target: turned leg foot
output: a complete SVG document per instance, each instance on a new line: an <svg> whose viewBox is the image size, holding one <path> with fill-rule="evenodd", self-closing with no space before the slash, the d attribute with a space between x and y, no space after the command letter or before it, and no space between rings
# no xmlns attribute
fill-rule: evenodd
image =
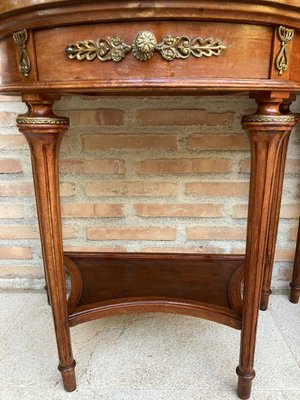
<svg viewBox="0 0 300 400"><path fill-rule="evenodd" d="M71 365L63 367L60 365L59 364L58 368L61 373L63 382L64 389L69 392L71 392L75 390L76 388L76 384L75 369L76 363L74 359L73 362Z"/></svg>
<svg viewBox="0 0 300 400"><path fill-rule="evenodd" d="M51 306L50 298L49 293L48 286L46 285L45 284L44 288L46 292L48 305Z"/></svg>
<svg viewBox="0 0 300 400"><path fill-rule="evenodd" d="M300 292L300 222L299 224L298 234L297 237L296 250L294 263L292 280L290 284L291 289L290 298L290 302L296 304L299 302Z"/></svg>
<svg viewBox="0 0 300 400"><path fill-rule="evenodd" d="M255 373L254 369L252 373L242 373L239 368L240 367L237 367L236 372L238 376L238 382L237 393L239 398L242 399L249 399L251 392L252 385L252 381L255 377Z"/></svg>
<svg viewBox="0 0 300 400"><path fill-rule="evenodd" d="M299 286L293 287L292 283L290 284L291 288L290 297L290 302L294 304L297 304L299 302L300 292L300 288Z"/></svg>
<svg viewBox="0 0 300 400"><path fill-rule="evenodd" d="M270 290L268 291L263 291L261 296L260 309L260 310L265 311L268 309L269 302L269 298L272 293L272 291Z"/></svg>

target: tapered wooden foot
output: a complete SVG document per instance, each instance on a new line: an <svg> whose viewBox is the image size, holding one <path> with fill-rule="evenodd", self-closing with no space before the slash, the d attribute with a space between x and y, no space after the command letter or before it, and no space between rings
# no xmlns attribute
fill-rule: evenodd
<svg viewBox="0 0 300 400"><path fill-rule="evenodd" d="M260 310L265 311L268 309L269 302L269 298L272 293L272 291L270 290L268 291L263 291L261 297Z"/></svg>
<svg viewBox="0 0 300 400"><path fill-rule="evenodd" d="M75 390L76 389L76 385L75 368L76 364L75 359L72 364L68 366L62 367L64 366L59 365L58 368L61 373L63 382L64 388L66 391L71 392Z"/></svg>
<svg viewBox="0 0 300 400"><path fill-rule="evenodd" d="M290 302L294 304L297 304L299 302L300 294L300 287L296 288L291 287L290 298Z"/></svg>
<svg viewBox="0 0 300 400"><path fill-rule="evenodd" d="M239 369L239 367L237 367L236 372L238 376L238 382L237 393L239 398L242 399L249 399L251 393L252 383L253 378L254 380L255 375L255 371L254 371L250 374L243 374Z"/></svg>

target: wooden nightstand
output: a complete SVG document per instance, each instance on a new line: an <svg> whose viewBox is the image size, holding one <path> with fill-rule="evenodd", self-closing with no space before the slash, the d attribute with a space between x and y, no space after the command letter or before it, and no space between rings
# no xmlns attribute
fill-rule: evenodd
<svg viewBox="0 0 300 400"><path fill-rule="evenodd" d="M121 313L154 311L184 314L209 319L241 330L238 394L241 399L249 399L254 371L253 367L258 311L267 307L277 231L286 153L290 133L299 118L288 111L295 94L300 91L300 8L298 0L232 1L120 1L20 0L17 6L13 0L4 0L0 6L1 94L20 95L28 107L28 113L17 118L18 129L25 135L30 147L48 296L52 307L59 358L59 366L66 391L73 391L76 387L70 332L70 327L94 319ZM251 146L251 172L246 255L239 256L223 255L120 253L63 253L59 191L59 173L58 162L60 142L69 125L68 118L53 115L52 104L63 94L131 95L149 95L216 94L230 92L239 93L248 92L258 103L257 113L243 117L242 124L248 133ZM70 276L72 286L69 299L66 294L65 268Z"/></svg>

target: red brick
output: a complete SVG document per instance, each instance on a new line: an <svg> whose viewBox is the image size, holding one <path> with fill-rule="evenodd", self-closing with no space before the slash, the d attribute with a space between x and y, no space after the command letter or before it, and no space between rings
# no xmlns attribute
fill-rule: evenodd
<svg viewBox="0 0 300 400"><path fill-rule="evenodd" d="M24 136L20 134L17 134L13 135L1 135L0 142L0 150L18 150L27 149L28 145L26 140Z"/></svg>
<svg viewBox="0 0 300 400"><path fill-rule="evenodd" d="M213 227L203 226L201 227L192 227L186 229L187 235L187 240L218 240L222 241L235 240L246 240L246 227L230 227L226 226L222 227Z"/></svg>
<svg viewBox="0 0 300 400"><path fill-rule="evenodd" d="M33 188L33 184L30 182L9 182L5 183L1 182L0 185L0 196L32 196L34 192Z"/></svg>
<svg viewBox="0 0 300 400"><path fill-rule="evenodd" d="M119 196L146 197L172 197L176 195L177 187L176 183L165 182L161 182L135 181L131 182L127 181L116 181L110 182L104 181L106 182L90 182L86 185L85 192L88 196L104 196L115 197Z"/></svg>
<svg viewBox="0 0 300 400"><path fill-rule="evenodd" d="M87 240L132 240L167 241L176 239L176 228L158 227L102 227L98 228L87 228Z"/></svg>
<svg viewBox="0 0 300 400"><path fill-rule="evenodd" d="M101 203L97 204L87 203L66 203L62 205L62 217L81 217L85 218L96 217L124 217L123 204L109 204Z"/></svg>
<svg viewBox="0 0 300 400"><path fill-rule="evenodd" d="M233 210L232 214L233 218L240 219L242 218L243 219L247 218L248 212L248 204L238 204L233 206Z"/></svg>
<svg viewBox="0 0 300 400"><path fill-rule="evenodd" d="M138 162L137 167L137 174L179 174L202 173L224 173L229 172L231 164L230 160L224 159L216 159L203 158L199 159L161 159L155 160L151 159Z"/></svg>
<svg viewBox="0 0 300 400"><path fill-rule="evenodd" d="M186 110L180 109L170 110L143 110L139 111L138 116L138 120L140 125L144 126L148 125L153 126L185 125L210 126L215 126L220 125L228 127L232 126L234 118L234 113L230 112L222 113L211 113L205 110L198 109L190 109Z"/></svg>
<svg viewBox="0 0 300 400"><path fill-rule="evenodd" d="M14 96L4 95L0 95L0 102L18 102L18 104L21 100L21 97L19 96Z"/></svg>
<svg viewBox="0 0 300 400"><path fill-rule="evenodd" d="M0 174L11 173L21 173L22 171L20 160L16 159L2 158L4 159L0 159Z"/></svg>
<svg viewBox="0 0 300 400"><path fill-rule="evenodd" d="M275 259L275 261L288 262L290 262L294 260L295 252L295 248L276 248Z"/></svg>
<svg viewBox="0 0 300 400"><path fill-rule="evenodd" d="M215 134L193 134L188 137L188 147L193 150L201 149L208 150L248 150L250 147L249 143L249 139L245 136L241 134L227 134L229 135L221 134L217 135Z"/></svg>
<svg viewBox="0 0 300 400"><path fill-rule="evenodd" d="M0 239L5 240L9 239L13 240L18 239L39 239L39 230L38 226L20 225L10 225L8 226L0 226ZM77 237L78 233L76 228L69 226L63 226L63 235L64 239L72 239Z"/></svg>
<svg viewBox="0 0 300 400"><path fill-rule="evenodd" d="M74 195L76 191L76 187L74 183L70 182L61 182L60 185L60 195L63 197L70 197Z"/></svg>
<svg viewBox="0 0 300 400"><path fill-rule="evenodd" d="M64 246L64 251L73 252L126 252L127 250L125 247L121 246L66 246L65 248Z"/></svg>
<svg viewBox="0 0 300 400"><path fill-rule="evenodd" d="M70 152L71 150L71 141L70 137L65 135L62 140L61 146L60 147L60 151L63 152Z"/></svg>
<svg viewBox="0 0 300 400"><path fill-rule="evenodd" d="M249 183L243 181L235 182L192 182L186 184L186 195L198 196L219 197L248 197L249 191Z"/></svg>
<svg viewBox="0 0 300 400"><path fill-rule="evenodd" d="M16 119L18 115L17 113L10 112L4 111L0 111L0 126L5 126L9 127L16 126Z"/></svg>
<svg viewBox="0 0 300 400"><path fill-rule="evenodd" d="M32 279L32 278L36 279L40 279L44 277L44 273L43 268L34 266L17 266L11 265L9 266L0 266L0 278L5 279L13 279L22 277L23 279L26 278Z"/></svg>
<svg viewBox="0 0 300 400"><path fill-rule="evenodd" d="M204 218L220 217L224 215L224 206L215 204L136 204L134 207L137 216L142 217L206 217Z"/></svg>
<svg viewBox="0 0 300 400"><path fill-rule="evenodd" d="M289 239L293 241L296 241L297 239L298 230L298 226L290 228L290 232Z"/></svg>
<svg viewBox="0 0 300 400"><path fill-rule="evenodd" d="M32 259L32 255L31 248L25 247L0 247L0 259Z"/></svg>
<svg viewBox="0 0 300 400"><path fill-rule="evenodd" d="M0 203L0 218L3 219L13 219L24 218L25 216L24 210L24 206L19 204L15 204L9 203L11 204L5 203Z"/></svg>
<svg viewBox="0 0 300 400"><path fill-rule="evenodd" d="M290 219L294 219L292 218L298 219L300 215L300 204L283 204L281 207L280 217L283 218Z"/></svg>
<svg viewBox="0 0 300 400"><path fill-rule="evenodd" d="M151 253L185 253L212 254L223 254L226 252L224 248L216 247L204 247L200 246L194 247L187 247L175 246L173 247L145 247L141 249L141 251Z"/></svg>
<svg viewBox="0 0 300 400"><path fill-rule="evenodd" d="M93 173L106 174L112 174L121 175L125 173L124 161L115 159L95 159L91 160L79 159L65 159L60 161L60 169L62 173L76 173L89 174Z"/></svg>
<svg viewBox="0 0 300 400"><path fill-rule="evenodd" d="M70 124L75 127L80 126L107 125L105 126L124 125L124 111L120 110L108 109L90 110L77 110L65 112L63 113L70 118Z"/></svg>
<svg viewBox="0 0 300 400"><path fill-rule="evenodd" d="M173 135L150 135L146 134L132 135L125 135L115 134L111 135L107 134L99 134L97 135L88 135L82 136L82 142L84 151L92 152L97 150L124 149L148 149L152 148L163 149L176 149L178 145L177 142L177 136Z"/></svg>

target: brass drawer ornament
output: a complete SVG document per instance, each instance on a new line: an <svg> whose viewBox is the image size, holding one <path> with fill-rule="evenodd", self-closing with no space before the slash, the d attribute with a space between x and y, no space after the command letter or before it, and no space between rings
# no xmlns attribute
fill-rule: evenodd
<svg viewBox="0 0 300 400"><path fill-rule="evenodd" d="M279 75L281 75L288 69L289 63L288 44L293 38L295 33L294 29L290 29L283 26L278 27L278 34L279 38L281 41L281 48L276 59L276 67L279 72Z"/></svg>
<svg viewBox="0 0 300 400"><path fill-rule="evenodd" d="M105 39L80 41L69 45L65 50L70 59L76 59L80 61L85 59L91 61L97 58L101 61L111 61L118 62L125 58L127 53L132 52L135 58L141 61L145 61L149 59L153 56L155 51L159 52L165 60L170 61L177 59L185 59L191 56L198 58L204 57L219 56L226 47L222 42L209 38L204 39L201 37L191 38L187 36L176 36L168 35L158 44L154 33L147 31L139 33L132 45L126 44L123 39L117 36L109 37Z"/></svg>
<svg viewBox="0 0 300 400"><path fill-rule="evenodd" d="M13 34L13 38L16 44L20 47L21 53L19 64L19 68L22 74L26 77L28 76L31 69L31 63L27 52L26 45L28 38L28 33L26 29L23 29L14 33Z"/></svg>

